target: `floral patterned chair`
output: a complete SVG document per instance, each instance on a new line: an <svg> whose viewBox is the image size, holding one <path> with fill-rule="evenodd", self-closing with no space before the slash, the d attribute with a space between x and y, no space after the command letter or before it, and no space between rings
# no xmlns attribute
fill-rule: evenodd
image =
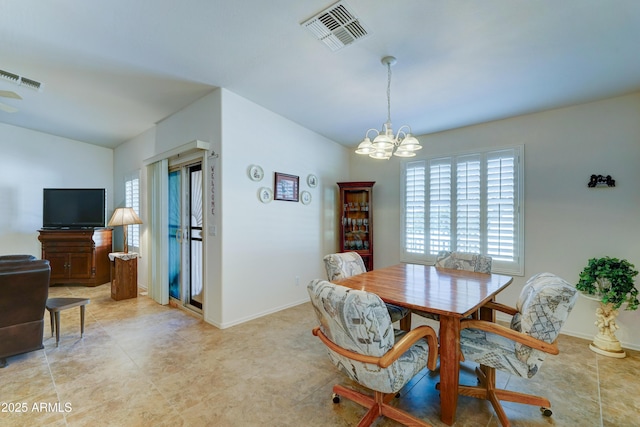
<svg viewBox="0 0 640 427"><path fill-rule="evenodd" d="M470 253L446 251L440 251L437 256L435 266L437 268L460 270L469 271L487 274L491 274L492 262L492 257L478 254ZM439 320L439 315L415 310L412 312L428 319Z"/></svg>
<svg viewBox="0 0 640 427"><path fill-rule="evenodd" d="M388 310L382 300L374 294L337 285L317 278L308 285L308 291L320 326L313 329L313 334L319 337L327 347L329 357L333 364L354 381L374 391L373 397L340 385L333 386L335 404L339 401L339 395L349 399L369 409L358 425L367 426L371 424L380 416L386 416L406 425L427 426L426 422L396 408L386 403L419 372L426 366L430 369L435 369L438 351L435 331L430 326L421 326L409 332L394 330Z"/></svg>
<svg viewBox="0 0 640 427"><path fill-rule="evenodd" d="M578 297L575 287L556 275L549 273L540 273L530 278L525 285L514 308L491 302L486 307L506 313L513 316L509 327L486 321L471 319L463 319L460 341L461 350L465 359L479 363L480 367L475 369L481 386L459 386L459 394L490 401L502 425L509 426L509 421L499 401L504 400L540 406L544 415L551 416L550 402L545 398L495 388L495 369L501 370L520 377L531 378L538 372L547 354L559 354L556 340Z"/></svg>
<svg viewBox="0 0 640 427"><path fill-rule="evenodd" d="M344 253L338 253L326 255L323 260L329 281L339 280L366 272L366 268L360 255L356 252L348 252ZM410 331L410 317L411 311L406 308L390 304L386 304L393 323L400 320L400 328L406 331Z"/></svg>
<svg viewBox="0 0 640 427"><path fill-rule="evenodd" d="M461 270L490 274L492 265L492 257L473 253L456 252L448 251L440 251L437 256L435 266L438 268L443 268Z"/></svg>

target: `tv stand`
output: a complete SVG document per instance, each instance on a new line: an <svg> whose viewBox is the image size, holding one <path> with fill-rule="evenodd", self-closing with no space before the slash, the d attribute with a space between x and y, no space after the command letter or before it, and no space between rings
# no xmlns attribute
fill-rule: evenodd
<svg viewBox="0 0 640 427"><path fill-rule="evenodd" d="M49 260L51 269L50 280L50 285L58 283L77 283L89 286L96 286L110 282L110 263L108 255L112 250L112 228L97 228L93 229L39 229L39 239L42 245L42 259Z"/></svg>

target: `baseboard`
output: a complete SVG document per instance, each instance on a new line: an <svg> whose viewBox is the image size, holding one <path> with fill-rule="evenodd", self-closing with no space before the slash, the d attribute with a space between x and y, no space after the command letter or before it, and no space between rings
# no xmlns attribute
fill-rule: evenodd
<svg viewBox="0 0 640 427"><path fill-rule="evenodd" d="M287 309L293 307L309 302L309 298L305 298L305 299L268 310L249 316L235 320L231 322L226 322L222 323L214 322L206 319L204 320L220 329L224 329L244 323L253 320Z"/></svg>

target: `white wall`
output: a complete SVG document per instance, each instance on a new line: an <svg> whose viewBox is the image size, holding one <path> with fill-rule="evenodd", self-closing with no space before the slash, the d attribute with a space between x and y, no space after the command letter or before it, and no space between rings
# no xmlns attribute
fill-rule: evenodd
<svg viewBox="0 0 640 427"><path fill-rule="evenodd" d="M164 120L137 137L120 145L114 151L115 155L114 179L116 190L115 206L120 206L124 201L124 179L126 175L135 170L140 170L141 180L141 219L143 223L141 227L141 240L140 257L138 261L138 282L140 287L148 288L149 249L147 245L147 226L149 222L149 213L147 209L147 171L144 161L158 155L164 153L194 140L199 140L211 143L213 151L220 151L220 91L218 90L204 97ZM219 280L215 276L216 266L219 261L219 250L216 250L216 238L206 238L207 250L210 259L206 267L211 272L207 278L206 292L213 293L213 288L219 288ZM215 224L211 218L207 218L209 225ZM117 234L121 242L121 230L117 230ZM205 312L211 307L205 305Z"/></svg>
<svg viewBox="0 0 640 427"><path fill-rule="evenodd" d="M115 182L118 187L123 175L140 167L145 178L144 160L196 139L209 142L219 158L209 158L204 166L207 213L204 224L206 256L204 317L207 322L225 328L308 300L306 286L313 278L326 277L321 257L336 250L335 206L337 199L337 182L348 178L348 151L339 145L224 89L219 89L158 124L156 128L116 148ZM308 207L299 203L276 201L266 204L260 202L256 193L261 186L273 188L274 171L298 175L300 179L300 190L308 190L314 198ZM142 286L147 286L146 259L149 250L143 238L138 280ZM250 164L259 164L266 174L261 182L250 181L246 170ZM211 179L211 165L215 171L215 214L210 211ZM307 187L306 178L311 172L319 178L319 185L312 189ZM122 200L124 192L119 188L116 201ZM141 188L145 205L146 183ZM142 221L149 222L143 208ZM211 226L217 227L215 235L209 232Z"/></svg>
<svg viewBox="0 0 640 427"><path fill-rule="evenodd" d="M498 147L524 144L525 148L525 277L515 277L514 284L497 297L499 301L513 305L527 277L542 271L549 271L557 274L573 284L577 283L579 274L589 258L607 256L627 259L640 269L640 166L640 93L627 96L493 122L420 137L423 148L418 156L455 153L482 147ZM353 154L351 161L351 178L355 180L376 180L375 195L375 263L380 267L400 262L400 160L394 159L382 163ZM596 331L594 324L596 303L580 298L563 332L591 339ZM640 330L634 326L640 322L640 311L630 312L621 311L618 321L620 329L616 334L625 347L640 349ZM616 181L616 187L588 189L587 183L591 174L611 175ZM635 282L640 286L640 278Z"/></svg>
<svg viewBox="0 0 640 427"><path fill-rule="evenodd" d="M0 125L0 254L12 254L21 253L30 254L40 258L41 248L37 230L42 227L42 188L105 188L107 192L107 214L111 214L113 207L113 150L82 142L68 139L5 124Z"/></svg>
<svg viewBox="0 0 640 427"><path fill-rule="evenodd" d="M201 140L211 144L211 150L219 155L221 148L221 102L222 90L218 89L158 124L155 152L161 153L194 140ZM206 321L218 326L222 323L222 300L221 296L223 289L221 274L221 237L222 233L221 214L212 215L210 210L211 196L211 183L210 168L214 166L215 172L215 204L219 206L222 188L220 180L220 159L205 158L202 166L205 178L204 183L205 206L206 214L203 221L205 257L204 274L204 293L203 316ZM208 233L209 227L215 227L218 231L215 235Z"/></svg>
<svg viewBox="0 0 640 427"><path fill-rule="evenodd" d="M223 238L222 255L223 299L222 328L309 300L305 286L313 279L326 277L321 257L336 250L336 224L337 182L348 179L348 151L343 147L228 91L223 91L222 104L222 194ZM263 186L273 189L275 172L297 175L300 179L300 191L310 191L313 200L308 206L299 203L275 200L265 205L258 198L258 189ZM256 183L248 178L247 169L252 163L263 167L265 175L262 181ZM320 182L316 188L309 188L306 182L308 174L315 174Z"/></svg>

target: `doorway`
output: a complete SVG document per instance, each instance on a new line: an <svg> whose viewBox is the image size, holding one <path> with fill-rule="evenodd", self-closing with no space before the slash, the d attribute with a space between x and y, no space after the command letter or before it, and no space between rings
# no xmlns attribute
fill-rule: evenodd
<svg viewBox="0 0 640 427"><path fill-rule="evenodd" d="M197 312L201 313L203 305L203 186L202 160L196 160L187 164L169 165L169 210L168 221L169 243L169 295L170 301L177 305L185 307Z"/></svg>

